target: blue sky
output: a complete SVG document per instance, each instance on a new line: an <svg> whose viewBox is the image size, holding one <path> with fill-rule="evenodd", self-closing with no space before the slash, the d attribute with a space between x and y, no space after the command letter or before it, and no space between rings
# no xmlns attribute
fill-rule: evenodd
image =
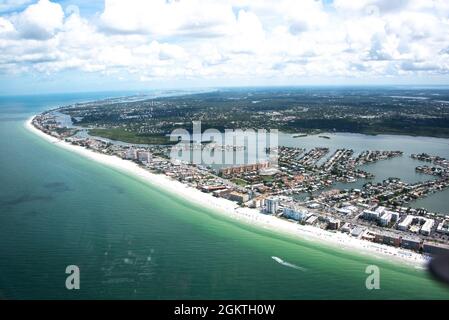
<svg viewBox="0 0 449 320"><path fill-rule="evenodd" d="M276 85L316 85L449 84L449 3L444 0L425 1L417 0L331 0L268 0L264 1L238 0L150 0L53 0L1 0L0 5L0 94L21 94L63 92L123 90L144 90L158 88Z"/></svg>

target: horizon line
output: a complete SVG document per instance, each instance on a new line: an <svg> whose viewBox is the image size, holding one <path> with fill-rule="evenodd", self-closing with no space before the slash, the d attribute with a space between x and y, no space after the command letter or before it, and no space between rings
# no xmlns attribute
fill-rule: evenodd
<svg viewBox="0 0 449 320"><path fill-rule="evenodd" d="M43 92L41 93L29 92L9 94L0 92L0 97L36 96L56 95L75 94L113 93L131 93L138 94L159 91L177 91L200 90L211 90L234 89L281 88L395 88L413 88L420 89L445 88L449 89L449 83L447 84L309 84L287 85L239 85L204 87L200 86L196 87L189 87L185 86L175 87L140 89L121 89L99 90L65 91Z"/></svg>

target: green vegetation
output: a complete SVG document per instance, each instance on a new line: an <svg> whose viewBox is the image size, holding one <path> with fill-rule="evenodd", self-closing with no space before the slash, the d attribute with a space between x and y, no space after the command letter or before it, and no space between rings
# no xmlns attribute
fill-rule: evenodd
<svg viewBox="0 0 449 320"><path fill-rule="evenodd" d="M262 180L265 182L272 182L274 181L274 177L272 176L262 176Z"/></svg>
<svg viewBox="0 0 449 320"><path fill-rule="evenodd" d="M239 186L243 187L249 184L248 183L248 182L242 179L238 178L235 178L230 181L232 182Z"/></svg>
<svg viewBox="0 0 449 320"><path fill-rule="evenodd" d="M311 130L315 128L320 128L324 132L330 131L358 133L371 135L386 134L398 135L403 134L414 136L426 136L446 138L449 137L449 119L421 119L401 118L396 117L387 119L363 120L339 119L311 119L297 120L293 125L304 130Z"/></svg>
<svg viewBox="0 0 449 320"><path fill-rule="evenodd" d="M113 140L136 144L144 144L161 145L174 144L177 142L171 142L168 136L161 135L155 134L135 134L137 133L127 131L121 128L110 128L108 129L91 129L88 131L89 135L101 137Z"/></svg>
<svg viewBox="0 0 449 320"><path fill-rule="evenodd" d="M372 88L251 88L231 89L190 95L158 98L140 101L109 100L60 108L61 112L71 116L79 126L108 128L106 132L99 133L100 136L135 143L169 143L164 136L176 129L185 129L192 132L192 121L201 120L202 129L214 128L222 132L226 129L276 129L288 133L292 133L299 137L305 134L320 134L328 132L347 132L367 134L397 134L442 137L449 137L449 91L445 88L414 89L390 87Z"/></svg>
<svg viewBox="0 0 449 320"><path fill-rule="evenodd" d="M58 134L62 135L71 136L76 134L79 130L70 128L56 128L55 130Z"/></svg>

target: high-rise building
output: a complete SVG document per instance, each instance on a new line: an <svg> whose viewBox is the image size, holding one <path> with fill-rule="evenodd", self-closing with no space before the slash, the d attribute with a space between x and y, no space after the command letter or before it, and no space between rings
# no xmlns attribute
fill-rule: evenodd
<svg viewBox="0 0 449 320"><path fill-rule="evenodd" d="M269 198L267 199L266 200L266 212L270 214L274 214L277 212L279 204L279 199L277 198Z"/></svg>
<svg viewBox="0 0 449 320"><path fill-rule="evenodd" d="M151 156L150 152L146 151L138 151L137 154L137 158L140 162L144 163L148 163L151 162Z"/></svg>
<svg viewBox="0 0 449 320"><path fill-rule="evenodd" d="M303 221L307 219L310 215L306 210L302 210L297 208L284 208L283 211L283 216L285 216L287 218L299 221Z"/></svg>
<svg viewBox="0 0 449 320"><path fill-rule="evenodd" d="M126 151L125 156L125 158L129 160L135 160L137 157L136 150L134 148L130 148Z"/></svg>

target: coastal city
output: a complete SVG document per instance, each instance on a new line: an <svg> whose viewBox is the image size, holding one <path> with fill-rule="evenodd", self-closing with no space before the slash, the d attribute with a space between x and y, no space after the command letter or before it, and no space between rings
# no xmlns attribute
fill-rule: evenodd
<svg viewBox="0 0 449 320"><path fill-rule="evenodd" d="M315 314L328 311L330 317L353 304L400 300L400 305L387 303L395 313L432 310L422 302L449 301L449 31L449 0L263 0L0 0L0 301L25 300L111 300L144 301L145 315L158 319L288 319L308 309ZM384 317L389 311L383 302L380 308L369 308Z"/></svg>
<svg viewBox="0 0 449 320"><path fill-rule="evenodd" d="M35 117L32 123L37 129L60 140L100 153L117 157L137 163L140 167L150 172L163 175L208 194L234 202L240 207L251 208L263 215L269 215L298 224L316 227L332 232L345 233L354 238L408 250L428 256L449 252L449 217L444 213L412 208L407 204L449 187L449 160L438 156L424 153L406 154L399 150L366 150L357 154L351 149L338 149L332 153L329 148L319 147L309 149L280 146L275 150L266 149L267 155L270 151L277 153L276 164L269 159L255 163L217 167L170 159L170 149L175 148L192 148L191 144L168 145L164 144L141 145L114 143L104 138L77 135L78 129L62 121L58 111L49 111ZM378 183L371 182L375 175L359 168L364 165L392 159L398 157L409 157L417 161L416 172L428 177L423 182L407 183L393 176ZM244 151L245 146L223 145L204 143L199 148L214 150ZM337 182L354 182L363 179L367 181L361 188L338 189L334 187Z"/></svg>

